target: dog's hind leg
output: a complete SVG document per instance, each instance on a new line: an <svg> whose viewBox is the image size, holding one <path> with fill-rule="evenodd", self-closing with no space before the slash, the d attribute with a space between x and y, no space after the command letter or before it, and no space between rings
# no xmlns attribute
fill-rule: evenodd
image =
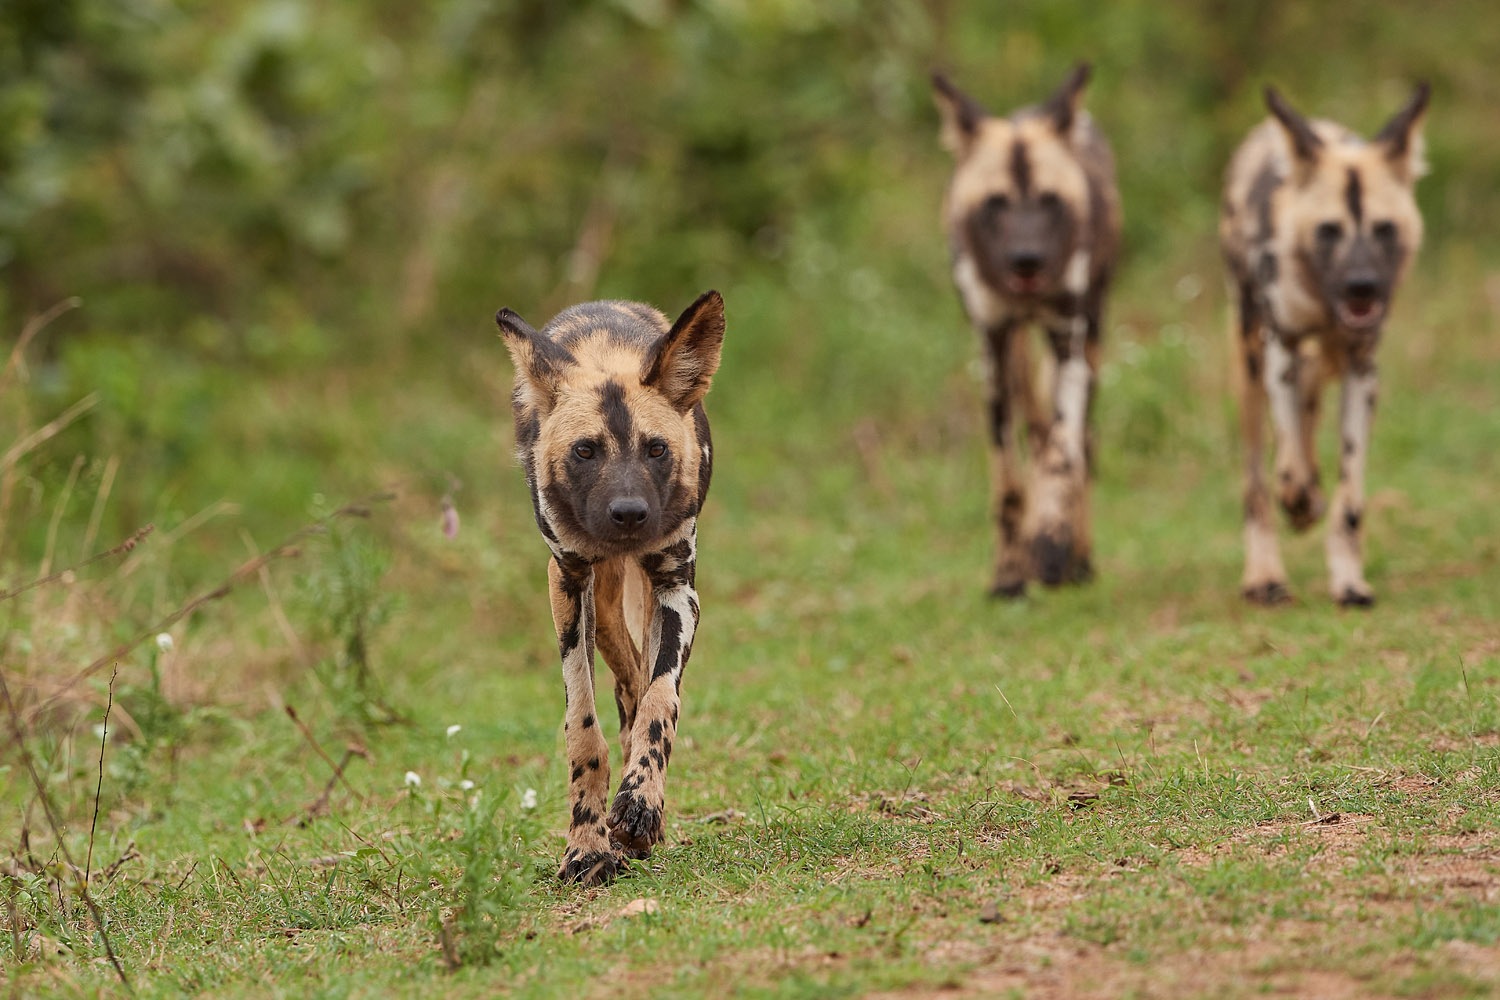
<svg viewBox="0 0 1500 1000"><path fill-rule="evenodd" d="M595 610L595 576L590 564L565 554L549 561L548 573L551 604L562 663L565 692L565 743L570 774L568 793L571 816L559 879L593 885L609 881L617 872L619 860L611 845L604 818L609 782L608 748L597 719L594 684Z"/></svg>

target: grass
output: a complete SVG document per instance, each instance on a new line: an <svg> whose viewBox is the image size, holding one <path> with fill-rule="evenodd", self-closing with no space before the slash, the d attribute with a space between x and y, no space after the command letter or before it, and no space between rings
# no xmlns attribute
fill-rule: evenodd
<svg viewBox="0 0 1500 1000"><path fill-rule="evenodd" d="M1240 603L1236 440L1226 388L1222 306L1190 265L1129 275L1117 299L1100 411L1097 582L1007 605L983 597L990 550L973 349L949 300L927 320L909 384L880 405L830 367L822 402L797 401L743 346L797 314L750 278L713 404L719 472L701 531L703 624L688 673L664 850L607 889L581 890L551 880L563 830L562 695L542 584L544 558L509 451L501 352L483 343L467 364L358 372L336 387L335 431L365 468L409 484L364 520L342 521L174 627L170 652L148 643L120 659L89 883L136 996L816 996L929 994L1038 996L1489 995L1500 983L1500 586L1500 536L1491 459L1500 437L1494 273L1458 254L1431 259L1406 291L1386 345L1370 481L1370 577L1381 603L1370 613L1337 610L1324 596L1321 537L1283 538L1298 604L1269 612ZM189 531L162 531L131 555L8 601L7 672L21 702L208 586L173 567L187 559L235 564L292 529L220 512ZM13 939L0 943L12 995L87 996L123 993L14 753L0 769ZM108 683L102 672L26 734L75 856L88 844ZM277 412L276 400L322 399L309 378L256 393L266 442L281 441L308 411ZM433 468L461 468L459 537L440 534ZM787 405L777 420L757 418L762 388ZM917 336L893 320L872 338ZM378 691L359 687L360 654ZM798 363L828 364L809 343Z"/></svg>

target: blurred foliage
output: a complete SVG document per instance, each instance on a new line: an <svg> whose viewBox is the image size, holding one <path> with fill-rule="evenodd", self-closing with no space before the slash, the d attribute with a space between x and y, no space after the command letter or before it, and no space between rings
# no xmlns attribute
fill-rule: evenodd
<svg viewBox="0 0 1500 1000"><path fill-rule="evenodd" d="M949 285L936 210L950 165L938 146L926 75L941 64L986 105L1001 111L1042 97L1079 57L1096 64L1089 104L1116 144L1127 215L1125 284L1148 301L1185 270L1218 287L1213 231L1219 174L1233 144L1260 117L1259 86L1274 79L1305 109L1373 133L1420 77L1432 80L1431 175L1421 187L1434 257L1464 246L1491 260L1500 244L1500 150L1492 119L1500 88L1486 55L1500 50L1500 20L1483 0L1353 4L1030 0L1002 4L835 0L437 0L421 4L246 0L5 0L0 26L0 326L10 330L68 294L85 303L39 338L26 400L33 425L96 389L102 404L26 465L6 527L26 554L39 550L46 506L77 453L91 458L79 494L97 486L104 457L123 456L122 482L104 520L117 534L152 518L170 525L223 497L243 503L248 525L285 524L316 490L358 492L382 475L473 478L505 448L475 453L472 428L503 417L504 366L488 318L505 304L537 323L576 298L622 295L676 310L711 285L726 292L731 328L714 414L753 464L824 455L848 437L828 430L870 416L892 434L941 406L973 351ZM1119 445L1150 454L1168 446L1170 397L1136 385L1119 396L1129 407ZM463 432L390 416L402 395L449 400L474 411ZM1154 315L1133 335L1155 342Z"/></svg>

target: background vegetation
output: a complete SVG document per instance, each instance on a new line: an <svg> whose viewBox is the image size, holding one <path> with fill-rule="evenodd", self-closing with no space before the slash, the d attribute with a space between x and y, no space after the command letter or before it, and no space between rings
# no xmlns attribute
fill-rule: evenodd
<svg viewBox="0 0 1500 1000"><path fill-rule="evenodd" d="M4 667L38 783L10 730L0 770L0 843L10 854L11 984L72 994L111 989L98 923L81 904L88 885L141 992L421 993L441 989L641 992L659 964L683 996L741 978L744 993L827 995L942 981L1038 991L1073 961L1105 992L1219 993L1337 974L1360 989L1462 995L1493 982L1500 922L1492 873L1497 613L1500 256L1499 19L1479 0L1400 3L735 2L8 0L0 17L0 328L14 332L70 296L81 301L24 342L0 383L0 587L51 574L155 524L136 548L5 601ZM703 531L705 624L688 681L684 751L674 765L672 846L649 871L587 897L539 878L557 853L563 772L554 759L561 702L541 585L543 554L509 450L509 371L489 317L506 304L538 324L570 301L619 295L677 310L708 286L725 293L730 330L711 406L720 463ZM1433 82L1429 176L1419 188L1429 239L1389 330L1372 468L1371 577L1384 604L1364 618L1323 606L1319 542L1288 548L1302 608L1256 615L1236 603L1238 487L1214 221L1220 170L1274 80L1304 109L1373 132L1420 78ZM1009 607L981 600L988 552L975 348L950 286L936 210L948 172L926 83L936 64L997 110L1041 98L1079 57L1096 65L1089 105L1116 144L1125 201L1127 254L1110 314L1102 399L1098 585ZM121 864L106 880L69 873L63 848ZM636 895L660 904L642 919L610 918ZM38 781L56 801L63 844L45 822ZM441 530L445 500L462 520L456 539ZM1353 825L1300 825L1342 811Z"/></svg>

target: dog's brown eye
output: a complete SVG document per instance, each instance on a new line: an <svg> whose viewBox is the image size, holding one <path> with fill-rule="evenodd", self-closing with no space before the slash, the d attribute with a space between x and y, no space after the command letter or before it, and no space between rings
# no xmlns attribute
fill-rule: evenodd
<svg viewBox="0 0 1500 1000"><path fill-rule="evenodd" d="M1342 237L1343 229L1342 224L1335 222L1325 222L1318 225L1315 231L1317 240L1326 243L1336 242Z"/></svg>
<svg viewBox="0 0 1500 1000"><path fill-rule="evenodd" d="M594 454L594 448L588 444L578 444L573 448L574 453L578 458L586 460L593 458Z"/></svg>
<svg viewBox="0 0 1500 1000"><path fill-rule="evenodd" d="M1372 232L1376 239L1383 241L1391 241L1396 238L1397 232L1395 224L1388 220L1382 220L1375 223L1372 228Z"/></svg>
<svg viewBox="0 0 1500 1000"><path fill-rule="evenodd" d="M660 441L653 441L648 448L648 456L654 459L663 457L667 451L667 447L665 443Z"/></svg>

